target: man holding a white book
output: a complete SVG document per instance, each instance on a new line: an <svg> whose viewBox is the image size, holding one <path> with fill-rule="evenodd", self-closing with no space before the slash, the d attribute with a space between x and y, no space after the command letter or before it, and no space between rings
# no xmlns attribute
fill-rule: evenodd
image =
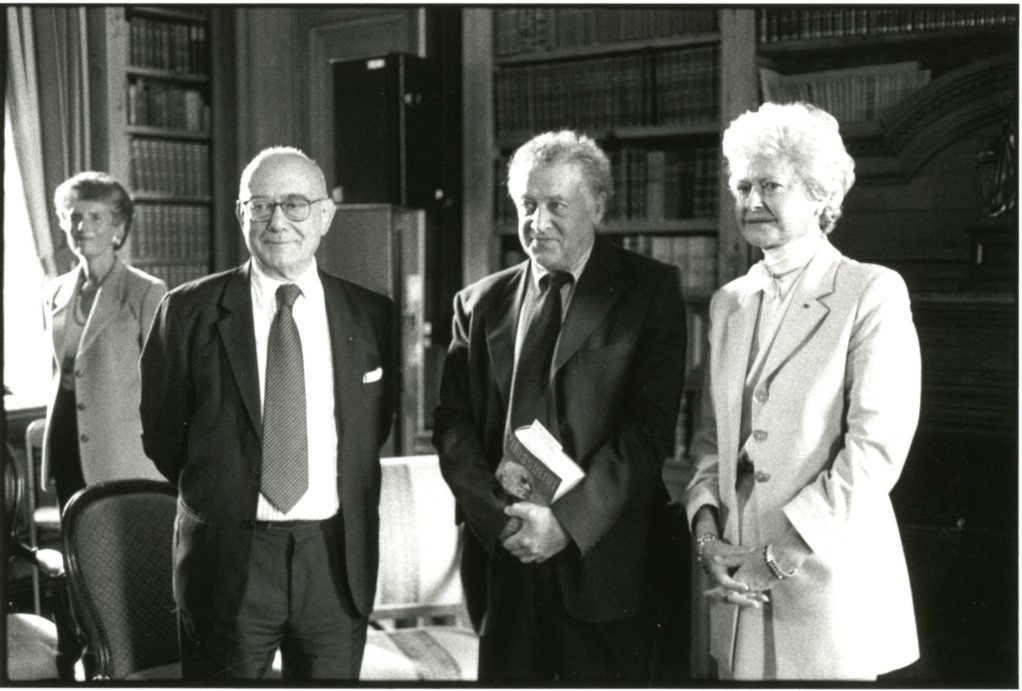
<svg viewBox="0 0 1022 691"><path fill-rule="evenodd" d="M469 527L462 572L470 608L481 630L479 680L485 682L647 682L662 679L661 636L676 622L678 611L667 612L679 549L669 544L671 524L662 477L663 462L671 456L684 375L686 337L680 271L596 237L613 190L609 159L591 139L564 130L538 135L518 149L509 165L508 188L518 214L519 238L529 260L466 287L455 299L452 341L446 359L433 432L442 471L458 502L458 519Z"/></svg>

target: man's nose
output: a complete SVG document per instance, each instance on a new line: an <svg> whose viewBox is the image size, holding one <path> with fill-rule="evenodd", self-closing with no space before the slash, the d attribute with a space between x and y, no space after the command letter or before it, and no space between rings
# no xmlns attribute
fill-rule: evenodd
<svg viewBox="0 0 1022 691"><path fill-rule="evenodd" d="M279 230L286 228L289 222L284 213L283 206L282 204L276 204L273 208L271 215L267 222L270 229Z"/></svg>
<svg viewBox="0 0 1022 691"><path fill-rule="evenodd" d="M754 185L750 190L747 199L748 208L763 208L763 201L761 193Z"/></svg>
<svg viewBox="0 0 1022 691"><path fill-rule="evenodd" d="M550 226L551 217L551 213L541 206L538 206L535 211L533 218L533 225L536 230L542 231Z"/></svg>

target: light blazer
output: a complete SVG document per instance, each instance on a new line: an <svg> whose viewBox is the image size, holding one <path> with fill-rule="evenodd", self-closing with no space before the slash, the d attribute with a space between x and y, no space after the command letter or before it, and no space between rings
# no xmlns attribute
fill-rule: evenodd
<svg viewBox="0 0 1022 691"><path fill-rule="evenodd" d="M586 470L586 478L551 507L572 540L574 557L557 561L566 609L580 620L608 621L634 615L657 599L657 570L666 553L667 495L661 478L664 461L673 454L676 423L683 383L685 356L685 313L678 270L598 239L567 311L553 361L559 430L554 430L567 453ZM501 552L503 557L489 560L490 575L512 556L498 547L498 535L506 523L505 502L493 473L502 456L503 437L510 395L518 317L529 274L527 262L490 276L462 290L455 299L452 340L444 366L433 440L439 452L441 469L456 498L460 514L491 557ZM484 584L465 582L466 589L481 589Z"/></svg>
<svg viewBox="0 0 1022 691"><path fill-rule="evenodd" d="M754 280L743 276L720 289L710 302L710 367L699 429L691 448L698 467L686 494L689 523L704 503L719 507L725 538L732 543L757 547L777 540L794 526L814 552L796 575L770 590L777 669L780 678L823 679L871 676L904 666L918 657L917 637L906 565L889 494L899 477L917 424L920 398L920 354L905 284L895 271L846 259L826 239L799 282L763 370L752 411L752 429L767 433L751 450L758 476L749 510L739 523L735 486L743 389L760 299ZM733 646L749 646L760 655L763 642L744 635L736 606L711 604L711 653L730 669Z"/></svg>
<svg viewBox="0 0 1022 691"><path fill-rule="evenodd" d="M235 616L246 584L253 525L260 488L262 414L248 264L174 289L161 303L141 360L143 388L141 406L144 448L162 474L180 488L174 552L174 591L180 608L225 620ZM392 427L396 378L394 351L394 307L390 299L321 271L333 359L339 498L348 581L355 607L366 617L371 610L377 578L380 477L379 450ZM364 382L365 374L383 368L383 378Z"/></svg>
<svg viewBox="0 0 1022 691"><path fill-rule="evenodd" d="M165 282L115 260L109 274L97 292L91 314L84 328L76 355L76 412L82 470L86 484L121 479L143 478L160 479L159 475L145 457L141 442L141 425L138 409L141 386L137 363L158 304L167 290ZM42 466L46 478L52 470L50 421L60 381L60 357L66 321L72 318L72 303L82 266L49 281L44 292L44 321L53 345L54 378L48 407Z"/></svg>

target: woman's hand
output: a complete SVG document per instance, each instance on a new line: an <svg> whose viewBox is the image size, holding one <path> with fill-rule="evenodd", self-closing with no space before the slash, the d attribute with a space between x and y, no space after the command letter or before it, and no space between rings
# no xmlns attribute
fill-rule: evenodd
<svg viewBox="0 0 1022 691"><path fill-rule="evenodd" d="M705 591L704 596L740 606L757 608L770 599L762 592L763 588L758 588L738 578L738 573L731 575L732 568L729 564L739 565L754 561L757 557L762 561L759 551L751 548L736 546L720 540L715 540L704 544L701 554L700 565L715 586Z"/></svg>
<svg viewBox="0 0 1022 691"><path fill-rule="evenodd" d="M733 573L733 580L746 586L752 591L761 593L771 588L781 581L770 569L765 561L762 548L752 548L740 554L723 554L714 558L715 563Z"/></svg>

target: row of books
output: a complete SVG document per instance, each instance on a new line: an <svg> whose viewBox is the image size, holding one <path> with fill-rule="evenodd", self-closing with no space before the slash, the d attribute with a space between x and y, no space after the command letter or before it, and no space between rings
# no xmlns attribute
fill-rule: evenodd
<svg viewBox="0 0 1022 691"><path fill-rule="evenodd" d="M1017 10L1014 5L997 8L970 8L949 5L894 8L877 7L849 9L774 9L760 10L758 14L759 42L766 42L915 32L988 26L1013 25L1017 24Z"/></svg>
<svg viewBox="0 0 1022 691"><path fill-rule="evenodd" d="M204 206L186 205L136 204L134 210L132 253L134 258L188 260L202 261L208 258L210 247L209 237L211 232L209 208Z"/></svg>
<svg viewBox="0 0 1022 691"><path fill-rule="evenodd" d="M785 102L803 101L812 103L830 113L842 123L876 121L884 110L902 102L909 96L930 82L931 74L929 70L923 70L918 62L905 62L786 75L764 68L760 69L759 76L764 101Z"/></svg>
<svg viewBox="0 0 1022 691"><path fill-rule="evenodd" d="M209 155L209 144L141 138L132 138L129 148L129 159L132 189L136 192L163 194L185 197L208 197L210 192Z"/></svg>
<svg viewBox="0 0 1022 691"><path fill-rule="evenodd" d="M494 87L497 136L569 126L577 128L600 128L698 123L716 120L718 113L719 60L717 47L712 46L647 54L505 68L496 72Z"/></svg>
<svg viewBox="0 0 1022 691"><path fill-rule="evenodd" d="M610 156L615 178L615 195L608 210L608 221L655 221L670 219L716 218L718 211L719 177L719 155L715 146L688 146L668 150L627 148L610 151Z"/></svg>
<svg viewBox="0 0 1022 691"><path fill-rule="evenodd" d="M129 20L130 66L159 69L185 74L206 74L208 70L208 44L206 28L202 25L160 21L141 17L133 17Z"/></svg>
<svg viewBox="0 0 1022 691"><path fill-rule="evenodd" d="M696 123L716 120L719 114L720 92L720 63L718 46L705 47L658 53L656 67L657 107L656 114L658 123Z"/></svg>
<svg viewBox="0 0 1022 691"><path fill-rule="evenodd" d="M128 82L128 124L176 129L192 132L209 132L210 108L203 94L198 90L136 77Z"/></svg>
<svg viewBox="0 0 1022 691"><path fill-rule="evenodd" d="M718 288L717 265L717 240L716 236L635 234L620 236L622 247L646 255L663 262L679 267L681 273L683 290L687 293L707 294Z"/></svg>
<svg viewBox="0 0 1022 691"><path fill-rule="evenodd" d="M140 261L136 264L148 273L165 281L170 289L185 283L205 276L210 273L208 263L187 264L173 263L151 263Z"/></svg>
<svg viewBox="0 0 1022 691"><path fill-rule="evenodd" d="M500 57L610 44L717 31L717 10L711 9L590 8L523 7L495 10L493 27L495 54Z"/></svg>

